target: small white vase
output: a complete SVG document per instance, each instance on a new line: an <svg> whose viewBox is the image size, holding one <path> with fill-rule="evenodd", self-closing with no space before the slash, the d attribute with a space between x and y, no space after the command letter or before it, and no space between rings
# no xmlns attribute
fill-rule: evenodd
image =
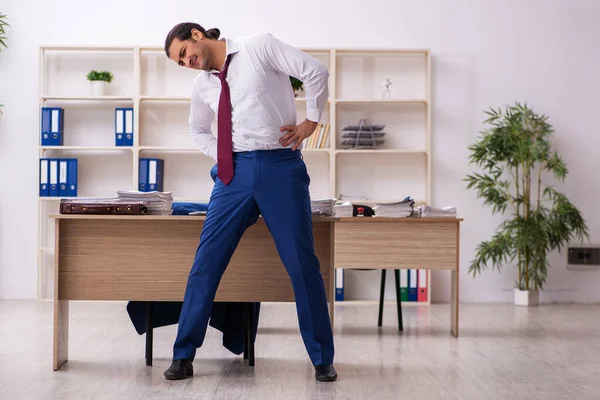
<svg viewBox="0 0 600 400"><path fill-rule="evenodd" d="M104 96L106 92L107 85L107 81L90 81L91 93L92 96Z"/></svg>
<svg viewBox="0 0 600 400"><path fill-rule="evenodd" d="M539 291L535 291L531 290L528 291L515 288L514 291L514 301L515 305L520 306L527 306L525 307L534 306L539 306Z"/></svg>

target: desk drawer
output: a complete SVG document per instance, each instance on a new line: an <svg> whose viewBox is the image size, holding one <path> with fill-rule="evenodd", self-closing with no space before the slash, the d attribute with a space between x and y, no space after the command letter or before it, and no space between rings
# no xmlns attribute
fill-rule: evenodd
<svg viewBox="0 0 600 400"><path fill-rule="evenodd" d="M444 221L427 221L411 219L391 219L379 220L370 217L368 221L359 221L345 220L336 224L335 237L335 268L408 269L412 268L439 269L456 269L458 248L459 222L454 220Z"/></svg>

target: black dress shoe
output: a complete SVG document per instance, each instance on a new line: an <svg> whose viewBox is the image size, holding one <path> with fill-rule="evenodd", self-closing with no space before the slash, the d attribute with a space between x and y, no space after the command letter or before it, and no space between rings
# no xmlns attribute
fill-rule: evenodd
<svg viewBox="0 0 600 400"><path fill-rule="evenodd" d="M165 371L164 375L167 380L177 380L184 379L188 377L193 375L193 370L192 361L185 359L178 360L173 360L171 365L167 371Z"/></svg>
<svg viewBox="0 0 600 400"><path fill-rule="evenodd" d="M335 381L337 378L337 373L333 366L331 365L318 365L320 366L316 366L316 370L315 375L317 381L326 382Z"/></svg>

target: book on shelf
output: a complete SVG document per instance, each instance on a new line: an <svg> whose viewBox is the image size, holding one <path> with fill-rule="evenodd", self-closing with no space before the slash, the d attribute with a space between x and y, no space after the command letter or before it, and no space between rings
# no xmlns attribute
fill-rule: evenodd
<svg viewBox="0 0 600 400"><path fill-rule="evenodd" d="M133 121L133 108L115 108L115 146L133 146L133 136L134 132Z"/></svg>
<svg viewBox="0 0 600 400"><path fill-rule="evenodd" d="M400 277L400 285L399 289L401 302L422 303L428 303L428 270L424 269L402 269L399 271Z"/></svg>
<svg viewBox="0 0 600 400"><path fill-rule="evenodd" d="M56 197L61 196L78 197L78 158L40 158L39 175L40 188L39 193L39 197Z"/></svg>
<svg viewBox="0 0 600 400"><path fill-rule="evenodd" d="M139 181L138 188L140 192L162 192L164 184L164 171L165 163L164 159L154 158L139 158Z"/></svg>
<svg viewBox="0 0 600 400"><path fill-rule="evenodd" d="M62 146L64 142L64 109L59 107L42 107L41 112L41 146Z"/></svg>
<svg viewBox="0 0 600 400"><path fill-rule="evenodd" d="M40 127L41 141L41 146L63 146L65 141L64 132L65 110L60 107L41 107L41 123ZM114 127L115 125L115 146L133 146L134 140L134 109L130 107L125 108L115 108Z"/></svg>
<svg viewBox="0 0 600 400"><path fill-rule="evenodd" d="M305 142L305 149L321 149L328 148L329 144L329 136L330 124L323 124L319 123L310 137Z"/></svg>

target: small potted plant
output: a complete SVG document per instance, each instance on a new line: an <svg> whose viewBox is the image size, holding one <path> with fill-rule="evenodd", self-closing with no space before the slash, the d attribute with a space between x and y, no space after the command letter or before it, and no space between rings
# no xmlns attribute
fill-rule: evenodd
<svg viewBox="0 0 600 400"><path fill-rule="evenodd" d="M292 77L290 76L291 85L292 85L294 92L295 97L297 97L298 93L296 92L304 90L303 89L303 82L294 77Z"/></svg>
<svg viewBox="0 0 600 400"><path fill-rule="evenodd" d="M102 96L105 94L107 85L112 81L113 75L108 71L100 71L92 70L87 74L87 78L90 83L92 96Z"/></svg>

